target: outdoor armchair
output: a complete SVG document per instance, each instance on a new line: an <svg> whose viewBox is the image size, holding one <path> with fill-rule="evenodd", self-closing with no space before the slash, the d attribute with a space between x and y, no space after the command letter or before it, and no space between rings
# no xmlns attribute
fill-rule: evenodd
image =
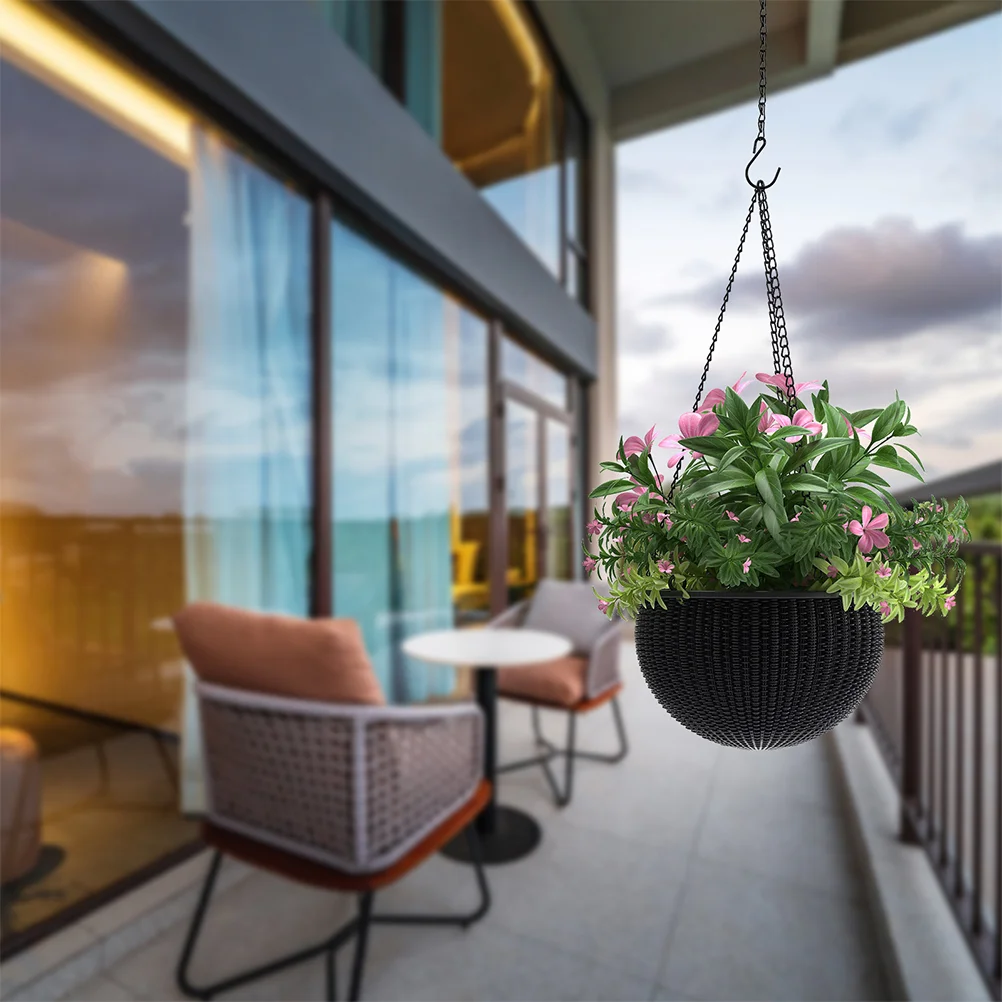
<svg viewBox="0 0 1002 1002"><path fill-rule="evenodd" d="M540 581L534 597L511 607L488 624L488 628L532 628L567 635L574 645L573 654L554 661L522 668L503 669L498 672L498 695L531 705L534 739L543 752L539 755L503 765L497 771L506 772L537 765L542 768L558 805L564 807L572 797L575 759L582 758L610 763L621 761L628 753L628 743L618 697L623 685L618 664L621 628L619 620L610 621L600 613L590 583L547 580ZM576 748L576 722L579 715L597 708L611 702L619 744L617 752L606 754ZM567 737L563 748L555 745L542 734L539 712L541 708L565 711L567 715ZM552 760L562 756L564 760L564 783L561 789L551 767Z"/></svg>
<svg viewBox="0 0 1002 1002"><path fill-rule="evenodd" d="M190 997L207 998L313 957L325 955L327 998L336 998L336 953L350 939L356 940L348 998L359 999L370 926L374 923L443 924L467 926L488 912L490 897L473 822L489 799L490 787L483 779L483 717L474 704L419 706L356 705L284 696L219 685L203 679L195 683L202 728L207 805L202 838L215 850L176 971L179 988ZM330 936L311 946L204 987L191 984L188 972L224 854L303 884L357 895L357 915ZM373 914L374 893L399 879L465 830L481 897L475 911L460 915ZM197 650L189 643L185 650L198 673ZM177 623L184 644L184 622Z"/></svg>

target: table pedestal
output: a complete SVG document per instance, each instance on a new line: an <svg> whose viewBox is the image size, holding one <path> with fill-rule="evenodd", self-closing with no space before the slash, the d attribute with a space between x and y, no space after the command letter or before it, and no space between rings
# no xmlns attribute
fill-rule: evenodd
<svg viewBox="0 0 1002 1002"><path fill-rule="evenodd" d="M485 864L495 864L515 861L531 853L542 839L541 828L532 816L518 809L497 804L496 731L496 709L497 693L496 668L481 668L476 671L476 689L477 701L484 713L485 731L485 750L484 775L492 784L491 800L474 822L479 836L482 859ZM458 862L472 863L465 835L459 835L442 848L442 854Z"/></svg>
<svg viewBox="0 0 1002 1002"><path fill-rule="evenodd" d="M482 822L487 811L476 820L480 840L482 861L486 864L498 864L518 860L531 853L539 843L542 835L540 826L532 816L520 810L502 805L494 805L494 829L489 832L482 831ZM461 834L445 845L441 851L443 855L457 862L471 863L468 840Z"/></svg>

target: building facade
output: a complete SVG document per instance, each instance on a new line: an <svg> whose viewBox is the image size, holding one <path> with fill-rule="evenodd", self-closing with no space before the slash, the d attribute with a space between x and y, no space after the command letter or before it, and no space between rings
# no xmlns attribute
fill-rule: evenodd
<svg viewBox="0 0 1002 1002"><path fill-rule="evenodd" d="M2 716L40 746L44 846L40 866L12 886L4 924L5 954L194 849L200 789L185 671L169 617L187 602L202 599L283 613L356 618L391 703L461 695L454 671L405 663L399 643L415 631L481 622L547 577L576 575L602 322L612 316L607 255L595 254L597 186L611 194L611 147L595 162L596 128L535 10L519 0L320 0L217 5L193 1L47 4L2 0L2 134L2 561Z"/></svg>

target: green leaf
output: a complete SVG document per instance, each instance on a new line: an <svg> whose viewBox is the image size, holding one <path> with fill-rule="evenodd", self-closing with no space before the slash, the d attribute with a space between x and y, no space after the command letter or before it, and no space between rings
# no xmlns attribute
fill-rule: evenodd
<svg viewBox="0 0 1002 1002"><path fill-rule="evenodd" d="M724 455L728 450L728 439L708 436L681 439L679 444L693 451L716 457Z"/></svg>
<svg viewBox="0 0 1002 1002"><path fill-rule="evenodd" d="M735 422L743 425L748 417L749 409L747 405L731 386L725 390L725 396L724 413Z"/></svg>
<svg viewBox="0 0 1002 1002"><path fill-rule="evenodd" d="M850 419L854 427L861 428L872 421L882 412L882 408L869 408L854 412L850 415Z"/></svg>
<svg viewBox="0 0 1002 1002"><path fill-rule="evenodd" d="M622 473L626 471L622 464L611 462L601 462L600 468L608 471Z"/></svg>
<svg viewBox="0 0 1002 1002"><path fill-rule="evenodd" d="M813 460L833 451L850 447L854 444L852 439L843 438L829 438L816 440L802 446L794 455L790 465L800 467Z"/></svg>
<svg viewBox="0 0 1002 1002"><path fill-rule="evenodd" d="M598 498L620 493L633 489L637 486L631 480L625 479L619 479L621 480L609 481L601 485L590 492L589 497L594 498Z"/></svg>
<svg viewBox="0 0 1002 1002"><path fill-rule="evenodd" d="M778 514L782 514L785 520L785 511L783 506L782 489L778 474L771 468L767 468L758 471L755 475L754 482L763 500L772 509Z"/></svg>
<svg viewBox="0 0 1002 1002"><path fill-rule="evenodd" d="M770 507L763 508L764 514L764 519L766 527L772 537L778 544L783 545L783 540L779 520L775 511Z"/></svg>
<svg viewBox="0 0 1002 1002"><path fill-rule="evenodd" d="M797 474L784 481L783 486L784 490L789 491L815 492L828 493L829 489L827 481L820 477L810 474Z"/></svg>
<svg viewBox="0 0 1002 1002"><path fill-rule="evenodd" d="M718 471L723 471L744 455L746 451L746 446L739 444L734 446L725 453L719 462L717 467Z"/></svg>
<svg viewBox="0 0 1002 1002"><path fill-rule="evenodd" d="M875 465L905 473L921 481L924 479L919 472L909 461L899 456L894 448L888 445L880 448L874 456L872 461Z"/></svg>
<svg viewBox="0 0 1002 1002"><path fill-rule="evenodd" d="M824 405L825 421L827 428L827 437L832 438L850 438L850 433L843 415L834 407L825 401Z"/></svg>
<svg viewBox="0 0 1002 1002"><path fill-rule="evenodd" d="M887 437L899 423L906 410L906 403L899 399L884 408L874 425L872 435L874 441Z"/></svg>
<svg viewBox="0 0 1002 1002"><path fill-rule="evenodd" d="M684 492L685 499L696 500L704 497L727 490L750 487L754 485L755 481L749 474L734 470L712 473L700 479L695 488Z"/></svg>
<svg viewBox="0 0 1002 1002"><path fill-rule="evenodd" d="M899 443L896 447L898 449L902 449L906 451L914 458L920 469L924 471L924 465L915 451L907 446Z"/></svg>

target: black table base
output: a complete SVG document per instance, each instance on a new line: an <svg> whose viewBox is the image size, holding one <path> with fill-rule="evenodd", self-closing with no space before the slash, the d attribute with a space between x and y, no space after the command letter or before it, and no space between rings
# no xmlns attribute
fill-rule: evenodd
<svg viewBox="0 0 1002 1002"><path fill-rule="evenodd" d="M484 864L501 864L521 859L530 854L540 842L542 835L541 828L532 816L520 810L497 804L494 808L494 822L491 831L484 831L482 825L478 824L482 857ZM457 862L472 863L466 836L461 834L442 847L442 854Z"/></svg>

